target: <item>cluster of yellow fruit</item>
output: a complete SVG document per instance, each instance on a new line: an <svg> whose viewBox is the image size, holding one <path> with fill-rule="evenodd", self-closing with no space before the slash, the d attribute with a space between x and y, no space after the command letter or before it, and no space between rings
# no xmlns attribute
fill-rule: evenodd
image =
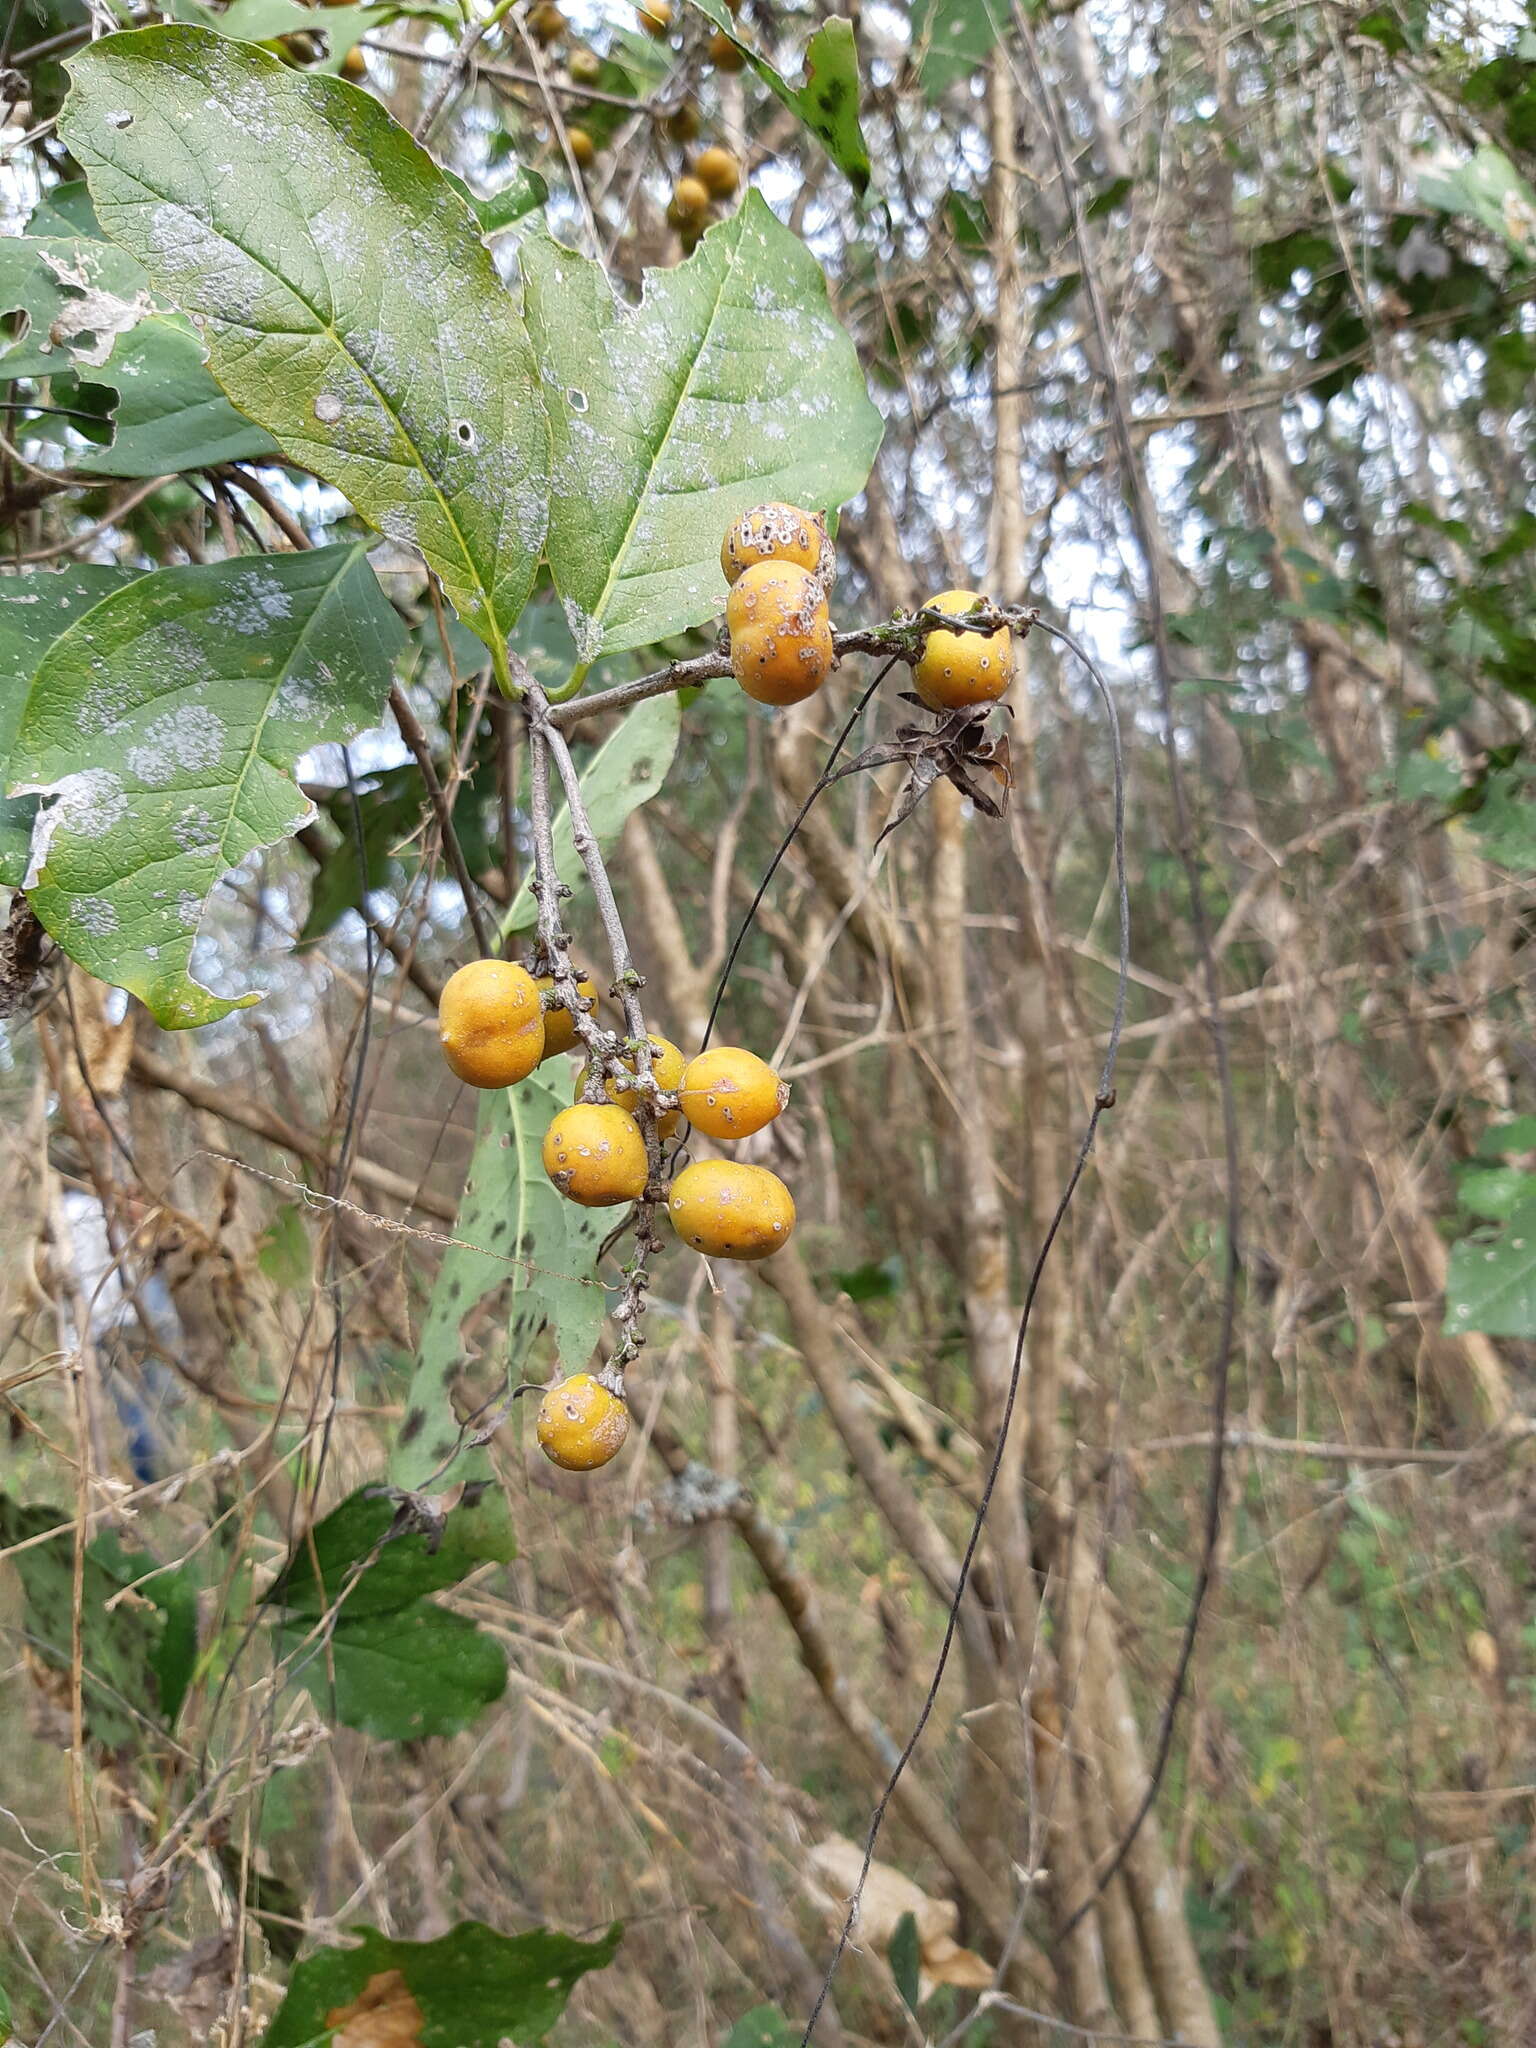
<svg viewBox="0 0 1536 2048"><path fill-rule="evenodd" d="M730 199L740 185L740 168L730 150L716 148L703 151L679 180L668 209L668 220L679 232L686 250L691 250L708 223L713 203ZM569 25L557 0L540 0L527 14L527 31L545 50L565 39ZM566 73L574 87L597 88L603 76L603 59L589 47L577 43L566 58ZM671 0L637 0L635 11L641 27L655 40L666 41L671 35L675 18ZM598 144L588 129L578 123L566 127L566 142L572 160L581 171L590 168L598 156ZM699 132L698 112L691 100L686 100L662 121L664 128L676 141L691 142ZM710 59L722 70L740 71L746 60L731 38L717 29L709 46ZM741 0L727 0L734 14Z"/></svg>
<svg viewBox="0 0 1536 2048"><path fill-rule="evenodd" d="M737 194L741 180L740 164L732 151L720 145L710 145L691 158L683 175L678 178L666 212L667 221L678 233L685 252L690 253L711 220L717 203L722 206Z"/></svg>
<svg viewBox="0 0 1536 2048"><path fill-rule="evenodd" d="M574 1048L577 1029L548 975L537 977L514 962L486 959L459 969L442 989L438 1035L447 1064L460 1079L481 1088L514 1086L550 1055ZM542 1144L544 1169L562 1196L585 1207L607 1207L640 1200L650 1181L646 1140L638 1115L642 1092L636 1058L630 1053L622 1063L636 1079L633 1088L610 1076L598 1091L589 1065L578 1076L573 1106L554 1117ZM769 1170L733 1160L703 1160L684 1167L667 1189L666 1209L679 1238L707 1256L749 1260L765 1259L787 1242L796 1221L793 1200L785 1184ZM789 1092L769 1065L744 1047L715 1047L688 1061L672 1042L654 1035L648 1040L659 1137L670 1137L684 1116L704 1135L727 1142L753 1135L780 1114ZM588 1003L597 1000L593 982L582 979L577 991Z"/></svg>

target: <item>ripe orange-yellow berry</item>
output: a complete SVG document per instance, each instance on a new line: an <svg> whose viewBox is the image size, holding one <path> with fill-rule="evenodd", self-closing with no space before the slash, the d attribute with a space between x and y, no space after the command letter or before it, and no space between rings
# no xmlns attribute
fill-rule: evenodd
<svg viewBox="0 0 1536 2048"><path fill-rule="evenodd" d="M590 1471L608 1464L624 1446L629 1430L629 1414L626 1402L590 1374L575 1374L548 1390L541 1401L537 1421L537 1438L543 1452L554 1464L571 1471Z"/></svg>
<svg viewBox="0 0 1536 2048"><path fill-rule="evenodd" d="M825 591L818 579L792 562L772 560L755 562L738 576L726 602L733 672L746 694L758 702L778 706L794 704L814 694L825 680L834 660L833 639Z"/></svg>
<svg viewBox="0 0 1536 2048"><path fill-rule="evenodd" d="M673 10L669 0L639 0L636 10L642 27L655 39L665 39L669 33L673 22Z"/></svg>
<svg viewBox="0 0 1536 2048"><path fill-rule="evenodd" d="M767 1258L787 1243L795 1225L795 1204L785 1183L770 1170L736 1161L710 1159L689 1164L672 1182L667 1199L668 1214L679 1237L706 1256L756 1261Z"/></svg>
<svg viewBox="0 0 1536 2048"><path fill-rule="evenodd" d="M342 77L354 82L361 81L367 77L367 62L363 51L360 46L355 45L346 52L339 67Z"/></svg>
<svg viewBox="0 0 1536 2048"><path fill-rule="evenodd" d="M571 158L580 169L587 169L595 162L597 154L596 146L590 134L579 126L568 127L566 138Z"/></svg>
<svg viewBox="0 0 1536 2048"><path fill-rule="evenodd" d="M711 201L708 188L696 177L685 174L677 180L669 209L669 217L675 226L701 221L708 213Z"/></svg>
<svg viewBox="0 0 1536 2048"><path fill-rule="evenodd" d="M540 45L546 47L559 39L565 32L567 24L560 7L551 0L542 0L542 4L535 6L530 12L528 18L529 31Z"/></svg>
<svg viewBox="0 0 1536 2048"><path fill-rule="evenodd" d="M451 1070L463 1081L480 1088L506 1087L524 1079L538 1064L545 1050L545 1029L537 986L527 970L506 960L480 959L458 970L445 985L439 1003L439 1035L443 1054Z"/></svg>
<svg viewBox="0 0 1536 2048"><path fill-rule="evenodd" d="M989 636L978 632L930 632L913 671L914 686L925 704L937 711L950 711L992 702L1004 694L1013 676L1012 635L1006 627ZM968 613L987 602L978 592L959 589L943 591L929 601L929 607L953 615Z"/></svg>
<svg viewBox="0 0 1536 2048"><path fill-rule="evenodd" d="M748 510L729 529L722 544L720 558L722 571L731 585L754 563L773 560L790 562L819 577L829 587L833 563L829 539L822 519L787 503L772 502Z"/></svg>
<svg viewBox="0 0 1536 2048"><path fill-rule="evenodd" d="M649 1041L652 1049L651 1074L658 1088L668 1093L676 1093L683 1077L685 1061L679 1047L661 1036L652 1034ZM609 1100L633 1115L642 1100L639 1088L626 1088L611 1076L604 1084ZM676 1112L667 1112L658 1119L658 1132L663 1137L670 1136L680 1120ZM584 1093L590 1072L589 1066L584 1066L578 1077L575 1090L578 1102ZM624 1063L632 1073L637 1069L633 1056L626 1056Z"/></svg>
<svg viewBox="0 0 1536 2048"><path fill-rule="evenodd" d="M777 1117L787 1104L790 1091L766 1062L744 1047L717 1047L697 1055L686 1067L678 1091L681 1110L697 1130L717 1140L734 1140L756 1133Z"/></svg>
<svg viewBox="0 0 1536 2048"><path fill-rule="evenodd" d="M746 57L733 40L721 30L716 30L711 39L708 51L709 58L716 68L727 73L738 73L745 67Z"/></svg>
<svg viewBox="0 0 1536 2048"><path fill-rule="evenodd" d="M541 1153L545 1170L561 1194L585 1207L610 1206L639 1199L648 1181L648 1160L640 1126L629 1112L613 1104L578 1104L556 1115L545 1136Z"/></svg>
<svg viewBox="0 0 1536 2048"><path fill-rule="evenodd" d="M704 184L713 198L724 201L734 195L740 185L740 166L734 154L726 148L716 145L701 151L692 166L694 175Z"/></svg>
<svg viewBox="0 0 1536 2048"><path fill-rule="evenodd" d="M544 1058L570 1051L576 1045L578 1037L575 1019L569 1010L562 1005L544 1009L545 1046ZM595 1006L597 998L597 986L590 977L584 976L577 980L577 992ZM555 991L554 975L545 974L535 978L535 984L542 997Z"/></svg>

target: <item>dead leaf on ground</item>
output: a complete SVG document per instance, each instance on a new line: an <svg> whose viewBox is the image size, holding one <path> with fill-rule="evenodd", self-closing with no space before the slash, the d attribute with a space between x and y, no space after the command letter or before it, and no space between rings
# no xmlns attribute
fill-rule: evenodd
<svg viewBox="0 0 1536 2048"><path fill-rule="evenodd" d="M885 1954L900 1922L910 1913L918 1933L921 1967L920 1996L925 1998L939 1983L970 1989L984 1989L993 1982L994 1970L983 1958L954 1940L960 1915L954 1901L930 1897L916 1882L887 1864L872 1862L863 1892L854 1936L860 1942ZM834 1836L813 1847L809 1858L816 1875L838 1901L836 1915L838 1925L858 1881L863 1859L863 1848L847 1838Z"/></svg>

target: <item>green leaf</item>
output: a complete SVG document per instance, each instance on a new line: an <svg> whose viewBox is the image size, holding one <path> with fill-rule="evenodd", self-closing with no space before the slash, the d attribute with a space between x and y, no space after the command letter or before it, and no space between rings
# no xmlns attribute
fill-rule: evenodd
<svg viewBox="0 0 1536 2048"><path fill-rule="evenodd" d="M102 566L72 566L56 572L42 571L0 579L0 793L9 786L8 763L33 674L49 645L104 596L134 580L135 571ZM19 887L25 875L38 803L35 796L11 797L0 794L0 886Z"/></svg>
<svg viewBox="0 0 1536 2048"><path fill-rule="evenodd" d="M899 1993L910 2010L915 2014L920 2002L921 1970L921 1948L914 1914L908 1912L903 1914L897 1922L889 1943L888 1959Z"/></svg>
<svg viewBox="0 0 1536 2048"><path fill-rule="evenodd" d="M482 234L488 236L500 233L545 205L548 197L548 185L542 175L532 169L519 167L510 179L494 193L483 198L472 196L470 203Z"/></svg>
<svg viewBox="0 0 1536 2048"><path fill-rule="evenodd" d="M775 2006L763 2005L749 2011L734 2025L722 2044L722 2048L795 2048L801 2037L802 2029L792 2025Z"/></svg>
<svg viewBox="0 0 1536 2048"><path fill-rule="evenodd" d="M504 1498L495 1487L466 1489L462 1502L450 1511L435 1545L423 1531L389 1536L397 1509L389 1497L359 1489L308 1532L273 1587L270 1597L295 1614L314 1618L336 1601L352 1575L363 1567L339 1608L339 1621L349 1627L356 1618L398 1611L432 1593L458 1583L483 1562L510 1562L517 1552Z"/></svg>
<svg viewBox="0 0 1536 2048"><path fill-rule="evenodd" d="M1536 1176L1515 1167L1500 1166L1464 1170L1457 1178L1457 1198L1462 1207L1474 1214L1497 1221L1506 1220L1523 1201L1536 1195Z"/></svg>
<svg viewBox="0 0 1536 2048"><path fill-rule="evenodd" d="M1536 1150L1536 1116L1528 1114L1486 1129L1477 1143L1476 1151L1479 1158L1502 1158L1512 1154Z"/></svg>
<svg viewBox="0 0 1536 2048"><path fill-rule="evenodd" d="M405 1416L389 1468L393 1483L413 1490L438 1489L484 1470L484 1452L463 1453L449 1395L469 1356L461 1333L466 1319L495 1290L507 1290L504 1370L515 1382L542 1326L552 1324L558 1355L569 1371L579 1369L596 1343L608 1295L594 1277L595 1253L609 1225L601 1215L561 1199L543 1169L540 1147L550 1121L568 1102L566 1063L557 1059L510 1090L485 1091L480 1101L476 1141L452 1244L444 1253L424 1322L418 1361L407 1395Z"/></svg>
<svg viewBox="0 0 1536 2048"><path fill-rule="evenodd" d="M804 60L805 84L795 87L752 46L724 0L694 0L694 5L745 54L758 76L813 134L859 194L865 192L871 178L871 162L860 124L860 85L856 44L851 22L836 16L823 23L806 45Z"/></svg>
<svg viewBox="0 0 1536 2048"><path fill-rule="evenodd" d="M25 315L23 329L0 352L0 377L37 379L70 370L113 393L111 445L71 453L77 467L95 474L129 477L167 474L224 461L269 457L276 449L269 436L236 413L204 366L201 345L185 321L157 312L145 269L127 252L102 239L92 220L80 234L32 235L0 241L0 312Z"/></svg>
<svg viewBox="0 0 1536 2048"><path fill-rule="evenodd" d="M621 1930L617 1925L596 1942L584 1943L544 1928L510 1938L472 1920L433 1942L392 1941L372 1928L354 1928L358 1946L324 1948L294 1966L283 2002L264 2037L261 2048L311 2048L332 2038L327 2016L354 2003L374 1979L396 1971L420 2012L419 2048L499 2048L503 2042L534 2048L560 2018L574 1985L590 1971L607 1967L617 1950Z"/></svg>
<svg viewBox="0 0 1536 2048"><path fill-rule="evenodd" d="M757 502L780 497L816 510L835 507L864 487L882 431L850 341L829 313L824 276L804 246L753 192L735 214L709 231L691 259L670 270L648 273L640 304L621 303L598 266L541 236L521 249L527 315L549 396L555 452L548 557L583 659L650 643L710 618L724 608L719 545L733 519Z"/></svg>
<svg viewBox="0 0 1536 2048"><path fill-rule="evenodd" d="M264 1275L285 1291L296 1292L309 1287L313 1277L313 1256L303 1208L298 1203L280 1205L258 1244L257 1265Z"/></svg>
<svg viewBox="0 0 1536 2048"><path fill-rule="evenodd" d="M936 99L961 80L969 78L986 63L1007 19L1006 0L915 0L911 10L911 33L924 89L930 99Z"/></svg>
<svg viewBox="0 0 1536 2048"><path fill-rule="evenodd" d="M109 1750L140 1746L157 1719L169 1725L179 1708L195 1658L195 1596L184 1566L147 1579L131 1601L109 1606L112 1597L156 1569L150 1557L128 1552L109 1534L86 1545L80 1595L84 1718L91 1737ZM25 1626L30 1647L52 1669L69 1672L73 1660L74 1548L72 1516L45 1505L24 1506L0 1493L0 1548L8 1549L52 1530L63 1531L55 1539L21 1551L13 1559L25 1593Z"/></svg>
<svg viewBox="0 0 1536 2048"><path fill-rule="evenodd" d="M629 814L658 792L672 763L678 741L681 713L673 694L645 700L633 707L581 771L580 783L587 814L600 843L605 847L617 836ZM587 888L585 872L575 847L568 807L562 804L553 821L552 839L558 876L579 895ZM537 904L526 878L502 920L502 934L533 930L537 920Z"/></svg>
<svg viewBox="0 0 1536 2048"><path fill-rule="evenodd" d="M337 79L296 73L259 50L206 30L171 25L106 37L70 62L75 84L60 130L86 171L102 226L144 262L155 284L191 316L209 350L210 369L238 408L269 431L288 455L343 491L362 516L397 542L418 547L466 622L497 650L530 591L545 532L549 429L517 300L502 285L470 211L444 175L374 99Z"/></svg>
<svg viewBox="0 0 1536 2048"><path fill-rule="evenodd" d="M470 1725L506 1688L506 1659L500 1647L471 1621L424 1601L400 1609L338 1622L326 1643L312 1636L312 1622L285 1622L278 1632L282 1655L297 1659L291 1673L338 1722L385 1741L406 1741L455 1733Z"/></svg>
<svg viewBox="0 0 1536 2048"><path fill-rule="evenodd" d="M296 831L311 811L289 773L302 752L325 740L344 740L378 720L403 630L377 585L360 543L307 552L159 570L108 596L48 648L35 676L11 754L10 785L53 798L35 828L27 890L37 916L68 954L90 972L137 994L166 1029L206 1023L259 997L219 998L190 977L192 947L208 900L222 875L250 853Z"/></svg>
<svg viewBox="0 0 1536 2048"><path fill-rule="evenodd" d="M1512 1210L1497 1235L1463 1239L1452 1246L1447 1277L1445 1328L1450 1335L1479 1331L1492 1335L1525 1339L1536 1337L1536 1195L1530 1195Z"/></svg>
<svg viewBox="0 0 1536 2048"><path fill-rule="evenodd" d="M1438 163L1420 172L1417 181L1418 196L1427 206L1471 219L1500 238L1525 262L1536 260L1536 193L1502 152L1491 145L1481 148L1461 164L1446 166Z"/></svg>

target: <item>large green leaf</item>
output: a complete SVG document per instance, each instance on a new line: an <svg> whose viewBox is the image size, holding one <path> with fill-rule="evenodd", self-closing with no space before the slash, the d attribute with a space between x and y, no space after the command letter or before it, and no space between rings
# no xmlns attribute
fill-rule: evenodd
<svg viewBox="0 0 1536 2048"><path fill-rule="evenodd" d="M550 399L554 462L548 553L583 659L648 643L707 619L724 607L719 545L732 520L756 502L779 497L817 509L835 507L864 487L882 431L851 343L830 312L823 275L805 247L753 193L736 213L710 230L691 259L671 270L649 273L639 305L620 302L598 266L543 237L529 238L521 252L527 314Z"/></svg>
<svg viewBox="0 0 1536 2048"><path fill-rule="evenodd" d="M565 1062L553 1061L511 1090L486 1091L481 1097L476 1142L454 1235L459 1241L446 1250L433 1288L390 1475L397 1485L413 1489L442 1488L484 1470L484 1453L459 1451L460 1434L449 1395L467 1359L462 1326L488 1294L505 1289L508 1301L503 1361L509 1382L517 1380L540 1329L551 1323L559 1357L569 1371L581 1368L596 1342L607 1298L592 1269L608 1220L561 1198L544 1172L540 1154L544 1134L556 1114L568 1105Z"/></svg>
<svg viewBox="0 0 1536 2048"><path fill-rule="evenodd" d="M791 84L756 48L724 0L693 0L702 13L744 53L760 78L812 133L860 194L868 186L872 166L860 124L860 85L856 43L851 22L838 16L825 21L810 39L804 53L805 84L798 86Z"/></svg>
<svg viewBox="0 0 1536 2048"><path fill-rule="evenodd" d="M350 1579L357 1575L339 1610L340 1622L397 1610L455 1584L484 1562L509 1562L517 1553L503 1495L493 1487L466 1493L434 1538L415 1530L389 1537L396 1510L390 1497L361 1490L352 1494L307 1534L272 1589L271 1598L295 1614L315 1617L338 1599Z"/></svg>
<svg viewBox="0 0 1536 2048"><path fill-rule="evenodd" d="M17 333L0 351L0 378L38 379L68 372L114 393L109 445L70 451L74 466L91 473L124 477L151 476L276 453L272 438L234 410L204 365L202 347L184 319L156 312L147 274L133 255L87 230L77 235L29 235L0 241L0 312L25 316Z"/></svg>
<svg viewBox="0 0 1536 2048"><path fill-rule="evenodd" d="M1536 261L1536 192L1501 150L1488 144L1459 164L1432 163L1420 171L1416 182L1420 200L1435 209L1470 218L1504 240L1511 251L1528 263Z"/></svg>
<svg viewBox="0 0 1536 2048"><path fill-rule="evenodd" d="M151 1557L129 1554L110 1534L88 1543L82 1563L80 1607L83 1715L89 1735L111 1750L138 1745L156 1722L171 1722L182 1700L195 1654L195 1596L184 1566L156 1573ZM0 1493L0 1549L7 1549L54 1530L62 1532L54 1539L17 1552L14 1560L25 1596L24 1624L30 1648L52 1669L67 1672L73 1667L75 1579L73 1517L56 1507L21 1504ZM136 1600L109 1606L112 1597L142 1578L145 1582Z"/></svg>
<svg viewBox="0 0 1536 2048"><path fill-rule="evenodd" d="M56 572L43 571L0 579L0 792L9 785L8 762L31 679L46 649L87 609L134 578L134 571L103 566L71 566ZM36 796L9 797L0 793L0 886L19 887L26 871L37 805Z"/></svg>
<svg viewBox="0 0 1536 2048"><path fill-rule="evenodd" d="M1464 1239L1452 1246L1447 1274L1445 1328L1450 1335L1477 1332L1522 1339L1536 1338L1536 1194L1530 1195L1513 1208L1498 1233Z"/></svg>
<svg viewBox="0 0 1536 2048"><path fill-rule="evenodd" d="M134 992L167 1029L202 1024L258 997L217 997L190 977L191 950L209 897L223 874L252 851L290 835L311 813L290 772L301 753L323 741L345 739L378 720L403 630L379 589L360 543L309 552L160 570L107 597L51 644L38 667L11 753L10 786L53 798L36 826L26 888L37 917L87 971Z"/></svg>
<svg viewBox="0 0 1536 2048"><path fill-rule="evenodd" d="M358 1945L320 1950L294 1966L283 2003L266 2034L261 2048L309 2048L332 2039L328 2016L353 2005L374 1982L395 1972L419 2010L419 2032L400 2033L423 2048L498 2048L506 2042L533 2048L558 2020L576 1983L587 1972L607 1966L616 1951L621 1931L617 1926L590 1944L542 1928L511 1938L477 1922L463 1922L435 1942L392 1941L371 1928L352 1929Z"/></svg>
<svg viewBox="0 0 1536 2048"><path fill-rule="evenodd" d="M506 1659L501 1649L470 1620L420 1600L397 1610L339 1621L325 1643L311 1636L313 1624L303 1620L284 1624L279 1633L283 1654L297 1658L295 1672L313 1696L343 1724L383 1740L404 1741L454 1733L469 1725L506 1687Z"/></svg>
<svg viewBox="0 0 1536 2048"><path fill-rule="evenodd" d="M959 81L970 77L986 63L1008 17L1007 0L915 0L911 8L911 36L924 89L930 98L937 98Z"/></svg>
<svg viewBox="0 0 1536 2048"><path fill-rule="evenodd" d="M680 732L680 711L676 695L670 694L642 701L631 710L581 771L581 789L588 817L601 845L606 846L617 836L629 814L658 792L672 763ZM556 870L577 896L587 887L585 871L575 847L568 806L561 804L554 817L552 839ZM533 930L537 920L537 903L526 878L504 916L503 934Z"/></svg>
<svg viewBox="0 0 1536 2048"><path fill-rule="evenodd" d="M545 532L549 431L526 330L462 199L439 169L371 96L337 79L299 74L257 49L199 28L166 26L107 37L70 62L75 85L60 130L84 168L103 227L144 262L154 283L191 316L207 344L211 369L232 400L294 458L342 490L365 518L396 541L418 547L465 620L496 649L530 591Z"/></svg>

